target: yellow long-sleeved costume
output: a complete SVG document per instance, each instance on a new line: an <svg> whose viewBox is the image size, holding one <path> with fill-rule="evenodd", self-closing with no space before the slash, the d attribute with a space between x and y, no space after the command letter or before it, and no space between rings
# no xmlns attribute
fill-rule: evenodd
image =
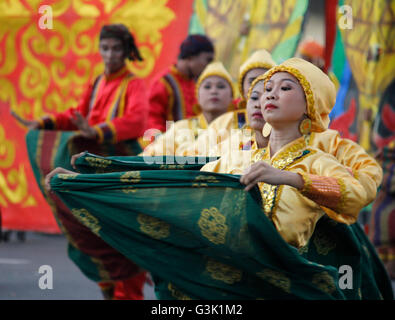
<svg viewBox="0 0 395 320"><path fill-rule="evenodd" d="M383 175L381 167L374 158L369 155L360 145L348 139L343 139L337 131L329 129L322 132L312 132L308 140L308 146L316 148L332 155L337 159L339 163L351 170L353 175L362 185L367 193L366 205L373 201L376 196L376 192L382 180ZM207 156L220 156L232 154L234 151L250 149L256 150L257 148L253 130L249 130L248 126L242 130L233 131L231 138L212 148Z"/></svg>
<svg viewBox="0 0 395 320"><path fill-rule="evenodd" d="M302 137L284 147L270 158L270 147L254 150L233 152L231 158L227 155L216 161L207 164L200 170L222 173L241 174L253 163L261 160L266 161L276 168L293 172L299 173L303 176L305 183L305 189L301 191L286 185L276 186L263 183L258 183L264 203L264 210L266 214L273 222L279 232L287 242L297 247L305 246L313 232L316 223L320 217L326 213L333 219L340 222L350 224L355 222L359 212L367 201L367 196L365 190L359 182L332 156L312 147L308 147Z"/></svg>
<svg viewBox="0 0 395 320"><path fill-rule="evenodd" d="M264 211L273 222L279 232L287 242L297 247L305 246L312 235L316 223L320 217L326 213L331 218L339 222L351 224L356 221L359 211L374 198L377 190L372 187L367 189L356 179L349 172L335 157L309 145L313 143L322 148L339 151L339 156L352 164L355 160L349 160L350 150L336 139L331 139L329 144L327 139L332 133L327 134L326 131L329 121L328 115L334 103L335 97L335 89L328 77L317 68L304 60L293 58L274 68L264 75L264 79L268 79L276 72L289 72L297 78L305 93L307 104L307 113L312 123L312 134L298 139L281 148L275 155L270 156L270 144L267 148L235 151L225 155L217 161L206 164L201 170L215 172L240 174L254 162L262 160L266 161L276 168L298 173L303 177L304 183L303 191L286 185L276 186L263 183L258 183L264 203ZM375 180L370 175L363 178ZM316 138L321 133L322 140ZM354 163L355 168L359 165Z"/></svg>
<svg viewBox="0 0 395 320"><path fill-rule="evenodd" d="M246 123L246 114L245 110L236 110L225 113L213 121L204 132L197 137L196 141L189 145L188 148L184 149L182 155L187 156L205 156L209 154L215 147L228 139L234 131L237 134L238 129L245 127Z"/></svg>
<svg viewBox="0 0 395 320"><path fill-rule="evenodd" d="M187 119L180 120L172 124L172 125L165 133L160 136L152 143L148 145L140 155L143 156L177 155L182 155L184 149L188 148L195 140L198 136L201 130L207 129L207 122L203 114L200 114L199 116Z"/></svg>

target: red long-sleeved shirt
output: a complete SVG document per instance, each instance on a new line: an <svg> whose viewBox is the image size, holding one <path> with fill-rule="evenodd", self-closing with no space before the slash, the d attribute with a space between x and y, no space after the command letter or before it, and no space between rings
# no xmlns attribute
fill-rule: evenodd
<svg viewBox="0 0 395 320"><path fill-rule="evenodd" d="M166 131L166 120L171 120L175 121L196 116L200 112L196 108L197 102L195 88L195 81L184 76L177 70L175 66L172 66L167 73L152 84L149 95L149 111L147 129L153 128L158 129L163 132Z"/></svg>
<svg viewBox="0 0 395 320"><path fill-rule="evenodd" d="M49 115L41 119L41 127L46 129L67 130L79 130L71 121L73 117L73 113L77 110L87 119L90 126L93 126L97 133L99 142L117 142L129 139L135 139L143 135L147 120L148 108L148 100L146 87L144 81L131 74L126 66L117 72L108 76L102 75L89 87L84 96L76 108L69 109L63 112Z"/></svg>

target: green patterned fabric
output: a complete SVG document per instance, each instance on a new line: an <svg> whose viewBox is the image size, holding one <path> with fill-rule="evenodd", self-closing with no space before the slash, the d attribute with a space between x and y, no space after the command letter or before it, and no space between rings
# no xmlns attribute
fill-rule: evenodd
<svg viewBox="0 0 395 320"><path fill-rule="evenodd" d="M71 175L58 174L51 181L52 189L69 208L72 215L107 243L140 266L154 275L158 299L393 299L391 284L379 259L358 225L346 226L324 218L319 221L317 228L307 247L299 250L287 244L281 237L261 208L261 196L257 187L249 192L244 192L244 186L239 183L239 176L204 172L193 170L141 170L133 171ZM337 268L346 264L352 267L352 280L351 289L344 288L342 275Z"/></svg>
<svg viewBox="0 0 395 320"><path fill-rule="evenodd" d="M95 173L116 172L132 170L199 170L205 164L210 161L214 161L218 157L190 157L168 156L123 156L103 157L87 152L76 160L75 165L79 173Z"/></svg>
<svg viewBox="0 0 395 320"><path fill-rule="evenodd" d="M30 130L26 137L26 142L30 163L38 185L43 195L50 206L60 228L68 241L68 255L85 276L95 282L114 280L120 280L129 278L141 271L131 260L127 259L82 225L71 215L68 208L53 194L48 192L44 186L44 179L47 174L57 167L73 170L70 164L71 155L87 150L106 156L115 154L128 155L136 155L142 151L138 142L134 140L125 141L115 144L98 144L93 140L85 139L73 131L40 130Z"/></svg>

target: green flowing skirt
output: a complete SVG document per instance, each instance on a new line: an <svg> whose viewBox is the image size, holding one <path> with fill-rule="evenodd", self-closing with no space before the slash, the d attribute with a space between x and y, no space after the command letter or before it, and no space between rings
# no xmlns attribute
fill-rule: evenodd
<svg viewBox="0 0 395 320"><path fill-rule="evenodd" d="M51 182L52 189L68 208L74 218L113 248L141 267L151 272L155 280L158 298L163 299L393 299L391 284L381 262L366 236L357 224L349 226L338 223L325 217L320 220L312 237L307 246L298 250L285 242L262 210L260 192L256 188L247 193L239 182L239 176L204 172L193 170L148 170L136 170L95 174L80 174L75 176L60 174L54 177ZM111 172L111 162L106 170ZM142 159L135 158L141 165Z"/></svg>
<svg viewBox="0 0 395 320"><path fill-rule="evenodd" d="M98 144L94 141L85 139L74 132L67 132L47 130L33 130L28 132L26 139L29 158L36 180L41 191L49 205L60 228L68 240L68 253L70 258L89 279L97 282L128 279L141 271L141 268L94 234L86 227L79 223L60 199L44 189L44 176L57 167L62 167L71 170L70 159L71 155L87 150L106 156L117 154L124 155L135 155L142 151L136 140L125 141L117 144Z"/></svg>

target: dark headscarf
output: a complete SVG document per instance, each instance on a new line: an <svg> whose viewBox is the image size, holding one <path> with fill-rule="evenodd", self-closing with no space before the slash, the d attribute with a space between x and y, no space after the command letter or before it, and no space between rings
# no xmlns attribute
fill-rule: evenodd
<svg viewBox="0 0 395 320"><path fill-rule="evenodd" d="M214 48L213 44L209 38L204 35L189 35L182 43L180 47L180 51L179 56L180 59L184 59L190 57L195 56L201 53L202 52L210 52L214 53Z"/></svg>
<svg viewBox="0 0 395 320"><path fill-rule="evenodd" d="M133 35L131 34L126 26L122 24L113 24L109 25L106 25L102 27L100 34L100 40L108 38L115 38L121 40L125 54L125 58L127 58L132 61L137 60L141 61L143 60L135 43Z"/></svg>

